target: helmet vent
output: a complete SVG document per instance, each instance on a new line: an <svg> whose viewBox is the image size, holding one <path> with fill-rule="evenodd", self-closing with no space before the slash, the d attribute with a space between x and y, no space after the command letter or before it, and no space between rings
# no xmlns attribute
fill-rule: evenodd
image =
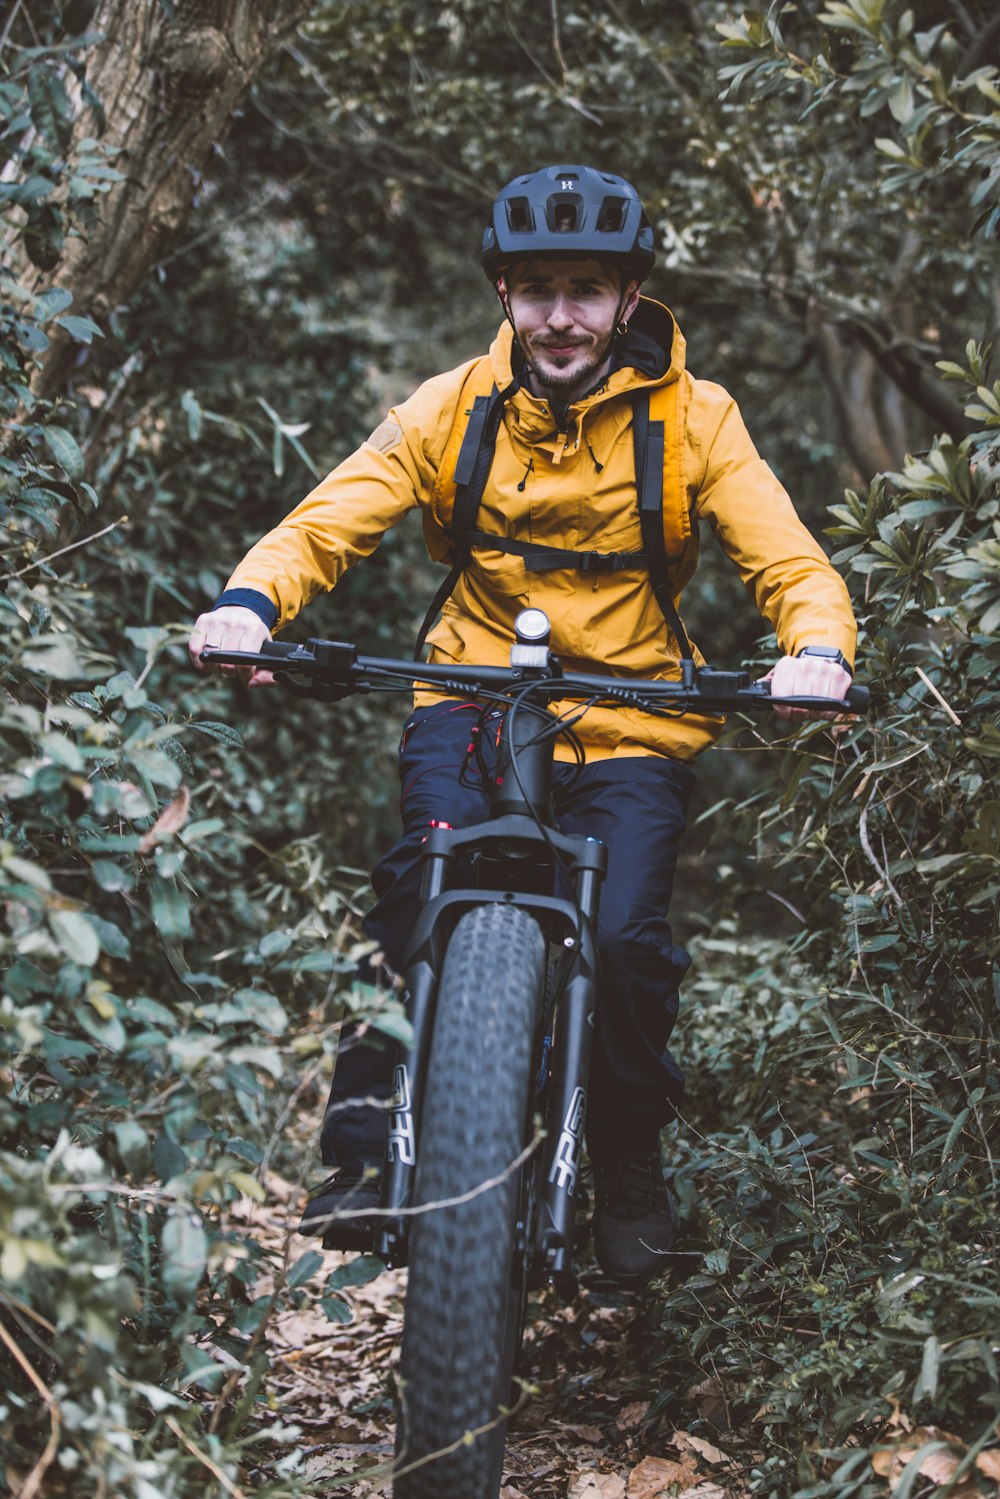
<svg viewBox="0 0 1000 1499"><path fill-rule="evenodd" d="M627 208L626 200L622 197L605 197L600 210L596 226L597 230L603 232L621 232L624 227Z"/></svg>
<svg viewBox="0 0 1000 1499"><path fill-rule="evenodd" d="M546 219L549 229L555 233L577 233L582 229L585 216L583 199L579 193L564 191L557 194L551 194L546 203Z"/></svg>
<svg viewBox="0 0 1000 1499"><path fill-rule="evenodd" d="M526 197L518 197L507 200L507 217L510 230L514 233L530 233L534 231L535 225L534 218L529 201Z"/></svg>

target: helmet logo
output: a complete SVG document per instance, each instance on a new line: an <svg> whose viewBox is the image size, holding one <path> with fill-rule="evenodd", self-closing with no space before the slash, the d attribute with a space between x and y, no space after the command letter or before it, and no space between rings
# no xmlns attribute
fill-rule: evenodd
<svg viewBox="0 0 1000 1499"><path fill-rule="evenodd" d="M569 191L573 189L573 179L562 179L560 185L562 190Z"/></svg>

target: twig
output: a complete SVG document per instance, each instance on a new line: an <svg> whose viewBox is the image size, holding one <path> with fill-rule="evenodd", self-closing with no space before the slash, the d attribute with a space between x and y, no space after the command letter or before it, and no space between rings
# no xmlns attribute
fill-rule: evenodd
<svg viewBox="0 0 1000 1499"><path fill-rule="evenodd" d="M800 923L806 924L806 918L792 903L779 893L768 888L765 893L771 898L786 908L791 914L797 918Z"/></svg>
<svg viewBox="0 0 1000 1499"><path fill-rule="evenodd" d="M258 1180L262 1179L269 1166L274 1150L281 1137L285 1125L301 1095L313 1084L322 1069L324 1059L320 1058L304 1075L287 1100L275 1123L260 1163L255 1172ZM388 1101L382 1100L372 1100L382 1106Z"/></svg>
<svg viewBox="0 0 1000 1499"><path fill-rule="evenodd" d="M959 727L963 726L961 720L944 698L938 689L921 668L917 665L915 672L954 724Z"/></svg>
<svg viewBox="0 0 1000 1499"><path fill-rule="evenodd" d="M0 36L0 49L2 49L7 43L13 23L21 6L22 0L13 0L12 4L5 23L3 32Z"/></svg>
<svg viewBox="0 0 1000 1499"><path fill-rule="evenodd" d="M224 1471L185 1434L183 1430L171 1416L165 1416L165 1423L183 1444L214 1476L234 1499L247 1499L244 1491L232 1483Z"/></svg>
<svg viewBox="0 0 1000 1499"><path fill-rule="evenodd" d="M409 1217L421 1215L444 1208L462 1205L504 1183L534 1152L545 1137L546 1131L538 1130L530 1142L510 1164L499 1174L478 1184L464 1193L453 1197L436 1199L432 1202L408 1207L354 1209L347 1207L316 1218L310 1222L329 1226L345 1216L351 1219Z"/></svg>
<svg viewBox="0 0 1000 1499"><path fill-rule="evenodd" d="M99 411L93 427L90 433L82 445L82 450L85 460L89 460L92 453L100 444L111 414L134 375L143 368L142 357L137 353L130 354L120 369L113 385Z"/></svg>
<svg viewBox="0 0 1000 1499"><path fill-rule="evenodd" d="M562 89L566 90L568 86L568 70L561 44L558 0L550 0L550 7L552 23L552 48L559 70Z"/></svg>
<svg viewBox="0 0 1000 1499"><path fill-rule="evenodd" d="M602 126L604 122L602 118L590 110L577 98L569 93L548 71L526 44L523 37L511 20L506 6L504 6L504 18L511 35L529 60L545 81L561 100L593 123Z"/></svg>
<svg viewBox="0 0 1000 1499"><path fill-rule="evenodd" d="M522 1382L518 1396L514 1404L508 1407L501 1406L498 1415L481 1426L468 1430L449 1445L406 1462L405 1444L401 1455L405 1465L395 1467L396 1458L393 1462L366 1471L366 1478L377 1478L391 1474L394 1480L417 1470L472 1443L477 1438L493 1430L521 1410L528 1396L528 1390ZM405 1428L406 1412L405 1388L401 1386L401 1420ZM329 1487L345 1486L349 1480L345 1478L334 1478Z"/></svg>
<svg viewBox="0 0 1000 1499"><path fill-rule="evenodd" d="M6 575L0 575L0 583L11 581L20 577L38 567L50 562L55 559L97 540L121 526L128 524L128 515L123 515L117 520L96 533L68 545L44 557L35 559L19 570Z"/></svg>
<svg viewBox="0 0 1000 1499"><path fill-rule="evenodd" d="M880 864L875 854L868 836L867 823L868 811L879 784L879 777L872 784L871 792L861 812L859 820L859 839L866 857L878 874L890 893L898 908L903 908L904 902L892 883L887 867Z"/></svg>
<svg viewBox="0 0 1000 1499"><path fill-rule="evenodd" d="M15 1499L33 1499L41 1490L41 1481L56 1455L61 1427L61 1410L53 1395L27 1360L4 1326L0 1322L0 1337L45 1403L48 1410L50 1422L50 1434L44 1451L17 1494Z"/></svg>

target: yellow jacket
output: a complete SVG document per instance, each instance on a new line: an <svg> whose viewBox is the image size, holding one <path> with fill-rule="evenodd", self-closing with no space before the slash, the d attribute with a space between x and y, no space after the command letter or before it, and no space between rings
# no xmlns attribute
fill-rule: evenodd
<svg viewBox="0 0 1000 1499"><path fill-rule="evenodd" d="M690 506L667 550L676 557L675 602L698 564L698 519L706 519L788 655L810 642L835 646L852 662L857 632L846 586L797 516L785 491L758 455L733 400L721 386L694 378L684 369L684 340L666 307L643 298L629 333L631 363L620 365L598 391L568 407L565 431L558 431L549 405L522 388L507 405L477 523L483 531L574 550L641 551L629 392L679 381L683 481ZM424 383L242 560L226 587L262 594L277 610L276 628L291 620L319 590L333 587L347 567L375 550L386 530L411 509L421 507L428 551L438 561L448 557L451 487L442 481L454 464L453 429L473 383L482 388L482 361L472 361ZM552 623L552 648L566 669L666 677L679 675L679 649L663 618L645 570L585 574L573 569L529 573L519 556L476 549L429 639L432 660L507 663L516 613L529 605L544 609ZM577 728L590 759L654 753L690 760L719 735L720 722L696 716L664 721L625 708L591 709ZM512 332L504 323L488 356L498 389L511 382Z"/></svg>

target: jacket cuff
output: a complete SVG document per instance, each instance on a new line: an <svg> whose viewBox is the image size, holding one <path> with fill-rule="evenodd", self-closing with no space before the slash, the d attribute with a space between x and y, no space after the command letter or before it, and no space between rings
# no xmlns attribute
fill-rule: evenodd
<svg viewBox="0 0 1000 1499"><path fill-rule="evenodd" d="M235 606L249 609L259 617L269 630L273 629L279 617L279 609L266 594L251 588L234 588L225 590L216 601L211 612L226 606Z"/></svg>

